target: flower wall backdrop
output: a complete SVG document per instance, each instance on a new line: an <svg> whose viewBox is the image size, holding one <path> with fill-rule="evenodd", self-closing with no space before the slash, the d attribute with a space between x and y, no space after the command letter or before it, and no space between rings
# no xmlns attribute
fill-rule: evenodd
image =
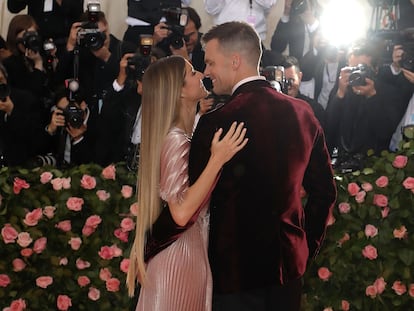
<svg viewBox="0 0 414 311"><path fill-rule="evenodd" d="M111 165L105 168L92 165L75 167L67 171L60 171L53 168L40 168L32 170L2 168L0 174L0 310L130 310L132 300L126 295L125 278L128 267L129 243L133 236L134 224L133 216L136 212L135 195L136 176L130 173L121 166Z"/></svg>
<svg viewBox="0 0 414 311"><path fill-rule="evenodd" d="M337 175L338 197L334 212L331 218L323 248L317 257L315 262L311 264L305 276L304 310L360 310L403 311L414 310L414 155L414 140L403 142L400 153L383 152L380 157L369 156L364 170L342 175Z"/></svg>
<svg viewBox="0 0 414 311"><path fill-rule="evenodd" d="M79 166L65 171L44 167L31 170L16 168L0 168L0 311L30 310L134 310L135 302L128 297L125 282L130 247L135 225L133 216L136 212L135 193L136 176L119 164L104 168L94 165ZM402 151L398 153L384 152L381 157L370 156L364 170L344 175L337 175L338 198L323 247L316 260L310 264L304 280L303 310L309 311L360 310L414 310L414 144L412 140L404 143Z"/></svg>

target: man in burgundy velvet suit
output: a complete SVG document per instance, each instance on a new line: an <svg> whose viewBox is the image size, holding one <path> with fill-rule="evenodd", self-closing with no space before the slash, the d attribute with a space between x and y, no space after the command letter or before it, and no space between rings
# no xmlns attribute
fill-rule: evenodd
<svg viewBox="0 0 414 311"><path fill-rule="evenodd" d="M219 94L232 94L229 102L223 106L202 116L193 136L189 162L190 183L194 183L207 163L212 136L218 128L228 129L233 121L245 122L249 144L225 165L212 195L210 206L210 224L209 253L214 285L213 310L255 310L281 310L292 311L300 309L301 279L309 259L316 255L324 238L327 221L336 197L336 189L323 132L309 105L301 100L290 97L274 90L264 78L259 76L258 67L262 52L259 36L248 24L241 22L230 22L216 26L204 35L206 69L204 73L212 79L214 93ZM302 205L302 185L308 196L306 206Z"/></svg>

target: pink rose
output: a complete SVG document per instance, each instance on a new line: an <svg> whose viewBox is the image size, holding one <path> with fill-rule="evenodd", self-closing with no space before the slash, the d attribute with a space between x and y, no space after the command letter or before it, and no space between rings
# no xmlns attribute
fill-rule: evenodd
<svg viewBox="0 0 414 311"><path fill-rule="evenodd" d="M377 291L374 285L369 285L366 289L366 296L368 296L372 298L375 298L377 294Z"/></svg>
<svg viewBox="0 0 414 311"><path fill-rule="evenodd" d="M348 184L348 192L350 196L355 196L360 190L360 188L357 184L353 182L353 183Z"/></svg>
<svg viewBox="0 0 414 311"><path fill-rule="evenodd" d="M116 237L121 241L127 243L125 242L129 242L128 241L129 232L126 232L121 229L122 228L119 228L115 229L114 233L115 237Z"/></svg>
<svg viewBox="0 0 414 311"><path fill-rule="evenodd" d="M330 307L327 307L322 310L324 311L332 311L334 310Z"/></svg>
<svg viewBox="0 0 414 311"><path fill-rule="evenodd" d="M366 182L361 185L361 186L364 191L368 192L373 190L373 187L371 183Z"/></svg>
<svg viewBox="0 0 414 311"><path fill-rule="evenodd" d="M117 246L118 245L113 245L110 247L113 253L113 257L118 257L122 256L122 252L123 253L122 249Z"/></svg>
<svg viewBox="0 0 414 311"><path fill-rule="evenodd" d="M37 208L29 212L25 215L25 219L22 221L28 226L35 226L37 225L39 220L42 218L43 214L42 208Z"/></svg>
<svg viewBox="0 0 414 311"><path fill-rule="evenodd" d="M80 258L79 257L76 261L76 267L80 270L82 270L90 267L92 265L87 261L85 261Z"/></svg>
<svg viewBox="0 0 414 311"><path fill-rule="evenodd" d="M9 311L24 311L22 310L26 309L26 304L25 300L21 299L19 299L12 301Z"/></svg>
<svg viewBox="0 0 414 311"><path fill-rule="evenodd" d="M25 269L26 265L26 264L22 259L18 258L17 258L12 261L13 269L13 271L18 272L19 272Z"/></svg>
<svg viewBox="0 0 414 311"><path fill-rule="evenodd" d="M349 213L351 209L351 207L349 203L345 202L340 202L338 206L340 213L345 214Z"/></svg>
<svg viewBox="0 0 414 311"><path fill-rule="evenodd" d="M47 239L46 237L42 237L38 239L37 239L34 244L33 249L34 252L38 254L42 253L46 248L47 243Z"/></svg>
<svg viewBox="0 0 414 311"><path fill-rule="evenodd" d="M19 194L22 189L26 189L30 188L30 185L24 180L17 177L14 178L13 190L14 194Z"/></svg>
<svg viewBox="0 0 414 311"><path fill-rule="evenodd" d="M53 174L50 172L43 172L40 176L40 182L43 184L45 184L51 181L53 177Z"/></svg>
<svg viewBox="0 0 414 311"><path fill-rule="evenodd" d="M127 258L125 258L121 261L120 266L120 270L125 273L127 273L128 272L130 260Z"/></svg>
<svg viewBox="0 0 414 311"><path fill-rule="evenodd" d="M33 241L29 233L27 232L22 232L20 233L19 233L17 238L17 242L20 246L24 248L30 245L32 242Z"/></svg>
<svg viewBox="0 0 414 311"><path fill-rule="evenodd" d="M50 183L51 183L54 190L57 191L61 190L63 187L63 180L60 178L55 178L50 181Z"/></svg>
<svg viewBox="0 0 414 311"><path fill-rule="evenodd" d="M378 233L378 229L374 226L370 224L369 224L365 226L365 233L366 237L370 238L375 237Z"/></svg>
<svg viewBox="0 0 414 311"><path fill-rule="evenodd" d="M329 269L325 267L322 267L318 269L318 275L320 279L324 281L328 281L332 274L332 273Z"/></svg>
<svg viewBox="0 0 414 311"><path fill-rule="evenodd" d="M130 218L127 217L122 220L120 225L123 231L127 231L125 232L131 231L135 229L135 225L134 221Z"/></svg>
<svg viewBox="0 0 414 311"><path fill-rule="evenodd" d="M387 186L389 182L389 181L388 177L384 176L382 176L378 178L375 182L375 183L378 187L383 188Z"/></svg>
<svg viewBox="0 0 414 311"><path fill-rule="evenodd" d="M133 192L133 188L131 186L127 185L123 185L121 191L122 196L126 199L130 198L131 197Z"/></svg>
<svg viewBox="0 0 414 311"><path fill-rule="evenodd" d="M67 177L69 178L62 178L61 180L63 189L70 189L71 187L71 177Z"/></svg>
<svg viewBox="0 0 414 311"><path fill-rule="evenodd" d="M348 233L345 233L343 237L338 241L338 246L342 246L342 244L351 239L350 238L350 237Z"/></svg>
<svg viewBox="0 0 414 311"><path fill-rule="evenodd" d="M10 225L12 224L5 224L1 231L1 234L5 244L14 243L18 236L18 232Z"/></svg>
<svg viewBox="0 0 414 311"><path fill-rule="evenodd" d="M64 232L68 232L72 229L71 225L71 221L69 220L64 220L62 221L61 221L55 225L55 227L63 231Z"/></svg>
<svg viewBox="0 0 414 311"><path fill-rule="evenodd" d="M59 264L59 265L64 266L66 266L68 264L68 260L67 257L64 257L60 259Z"/></svg>
<svg viewBox="0 0 414 311"><path fill-rule="evenodd" d="M100 299L100 291L97 289L93 287L90 287L89 290L88 294L88 298L93 301L96 301Z"/></svg>
<svg viewBox="0 0 414 311"><path fill-rule="evenodd" d="M97 215L93 215L89 217L88 217L85 223L85 226L89 226L95 228L99 227L98 226L102 221L101 217Z"/></svg>
<svg viewBox="0 0 414 311"><path fill-rule="evenodd" d="M83 235L88 237L89 236L94 233L96 229L94 227L88 226L84 226L82 229L82 233Z"/></svg>
<svg viewBox="0 0 414 311"><path fill-rule="evenodd" d="M382 294L386 287L386 283L383 277L377 279L376 280L373 285L375 286L373 287L375 287L378 294Z"/></svg>
<svg viewBox="0 0 414 311"><path fill-rule="evenodd" d="M78 284L80 287L84 287L90 284L91 281L90 280L87 276L79 276L77 280Z"/></svg>
<svg viewBox="0 0 414 311"><path fill-rule="evenodd" d="M390 209L389 207L386 207L382 208L381 212L382 218L384 218L388 217L389 211L390 213Z"/></svg>
<svg viewBox="0 0 414 311"><path fill-rule="evenodd" d="M134 203L130 205L130 211L132 215L137 216L138 214L138 204L139 203L135 202Z"/></svg>
<svg viewBox="0 0 414 311"><path fill-rule="evenodd" d="M73 237L69 240L68 244L70 244L72 249L75 250L79 250L80 246L81 246L82 242L81 238L77 237Z"/></svg>
<svg viewBox="0 0 414 311"><path fill-rule="evenodd" d="M25 248L21 250L20 254L24 257L29 257L33 254L33 250L29 248Z"/></svg>
<svg viewBox="0 0 414 311"><path fill-rule="evenodd" d="M392 164L395 168L403 168L407 165L408 159L408 157L403 155L397 155L394 160Z"/></svg>
<svg viewBox="0 0 414 311"><path fill-rule="evenodd" d="M96 186L96 179L90 175L84 174L80 182L81 183L81 187L88 190L94 189Z"/></svg>
<svg viewBox="0 0 414 311"><path fill-rule="evenodd" d="M350 309L350 303L346 300L342 300L341 303L341 309L344 311L349 311Z"/></svg>
<svg viewBox="0 0 414 311"><path fill-rule="evenodd" d="M367 245L362 251L363 256L368 259L371 260L373 260L377 258L378 254L377 255L377 250L374 246L370 245Z"/></svg>
<svg viewBox="0 0 414 311"><path fill-rule="evenodd" d="M408 177L403 181L403 185L405 189L410 189L408 190L414 189L414 178L412 177Z"/></svg>
<svg viewBox="0 0 414 311"><path fill-rule="evenodd" d="M49 276L41 276L36 279L36 284L37 286L45 289L46 288L53 283L53 278Z"/></svg>
<svg viewBox="0 0 414 311"><path fill-rule="evenodd" d="M402 239L406 238L408 234L407 229L405 226L401 226L401 227L397 229L397 228L393 230L393 234L394 238L401 239Z"/></svg>
<svg viewBox="0 0 414 311"><path fill-rule="evenodd" d="M110 292L115 292L119 291L120 283L120 281L116 278L111 278L106 281L106 289Z"/></svg>
<svg viewBox="0 0 414 311"><path fill-rule="evenodd" d="M386 207L388 204L388 199L385 195L379 194L375 194L373 198L373 201L374 205L381 207Z"/></svg>
<svg viewBox="0 0 414 311"><path fill-rule="evenodd" d="M356 194L355 198L355 201L358 203L363 203L365 201L366 193L365 191L360 191Z"/></svg>
<svg viewBox="0 0 414 311"><path fill-rule="evenodd" d="M112 277L112 275L109 269L107 268L102 268L100 271L99 276L102 281L106 281Z"/></svg>
<svg viewBox="0 0 414 311"><path fill-rule="evenodd" d="M0 287L7 287L11 282L10 277L8 275L4 274L0 274Z"/></svg>
<svg viewBox="0 0 414 311"><path fill-rule="evenodd" d="M84 200L81 198L75 197L71 197L67 200L66 205L69 210L76 211L81 211L82 207L84 203Z"/></svg>
<svg viewBox="0 0 414 311"><path fill-rule="evenodd" d="M106 192L108 191L102 190L98 190L96 193L97 196L99 200L104 201L108 200L110 197L110 193Z"/></svg>
<svg viewBox="0 0 414 311"><path fill-rule="evenodd" d="M409 296L413 297L414 299L414 285L412 282L409 286L409 288L408 292Z"/></svg>
<svg viewBox="0 0 414 311"><path fill-rule="evenodd" d="M116 170L115 165L111 164L103 169L101 174L104 179L110 179L115 180L116 172Z"/></svg>
<svg viewBox="0 0 414 311"><path fill-rule="evenodd" d="M52 206L47 206L43 209L43 213L48 219L52 219L54 217L54 213L56 209L56 207Z"/></svg>
<svg viewBox="0 0 414 311"><path fill-rule="evenodd" d="M67 310L72 306L71 298L69 296L65 295L59 295L57 298L57 306L58 310L66 311Z"/></svg>
<svg viewBox="0 0 414 311"><path fill-rule="evenodd" d="M403 295L407 290L406 285L400 281L395 281L393 284L392 288L397 295Z"/></svg>
<svg viewBox="0 0 414 311"><path fill-rule="evenodd" d="M108 246L102 246L99 252L98 251L99 256L103 259L108 260L112 259L114 256L114 252L112 248Z"/></svg>

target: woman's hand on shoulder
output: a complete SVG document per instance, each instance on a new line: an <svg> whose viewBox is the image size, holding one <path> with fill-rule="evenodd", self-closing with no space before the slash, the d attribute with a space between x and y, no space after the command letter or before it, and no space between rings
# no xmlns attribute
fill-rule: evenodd
<svg viewBox="0 0 414 311"><path fill-rule="evenodd" d="M223 165L227 162L238 152L245 147L249 139L245 137L247 130L244 126L244 122L238 123L234 121L230 128L221 140L220 137L224 130L220 128L215 134L212 141L211 148L211 156L212 160L217 160Z"/></svg>

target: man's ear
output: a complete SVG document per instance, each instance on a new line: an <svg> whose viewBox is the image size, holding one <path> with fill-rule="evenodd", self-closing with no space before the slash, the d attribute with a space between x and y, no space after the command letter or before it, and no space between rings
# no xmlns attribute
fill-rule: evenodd
<svg viewBox="0 0 414 311"><path fill-rule="evenodd" d="M232 57L232 66L234 69L239 67L241 63L241 58L239 54L233 54Z"/></svg>

